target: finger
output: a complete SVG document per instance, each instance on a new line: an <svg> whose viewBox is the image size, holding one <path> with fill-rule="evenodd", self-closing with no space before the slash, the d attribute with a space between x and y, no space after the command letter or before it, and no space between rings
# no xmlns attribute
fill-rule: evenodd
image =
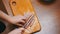
<svg viewBox="0 0 60 34"><path fill-rule="evenodd" d="M21 15L16 15L18 16L13 16L13 18L23 18L23 16ZM25 17L24 16L24 18L25 18Z"/></svg>
<svg viewBox="0 0 60 34"><path fill-rule="evenodd" d="M18 26L24 26L21 24L15 24Z"/></svg>
<svg viewBox="0 0 60 34"><path fill-rule="evenodd" d="M26 18L26 23L27 21L32 15L32 14L28 12L24 15Z"/></svg>
<svg viewBox="0 0 60 34"><path fill-rule="evenodd" d="M27 19L25 18L27 17L23 16L20 18L25 21Z"/></svg>
<svg viewBox="0 0 60 34"><path fill-rule="evenodd" d="M25 20L26 18L27 17L20 15L16 15L18 16L14 16L18 19L20 19Z"/></svg>
<svg viewBox="0 0 60 34"><path fill-rule="evenodd" d="M28 13L24 13L26 14L24 15L26 18L27 20L30 16L34 15L30 12L26 12Z"/></svg>
<svg viewBox="0 0 60 34"><path fill-rule="evenodd" d="M18 20L18 22L17 20L18 24L24 24L26 22L23 20Z"/></svg>
<svg viewBox="0 0 60 34"><path fill-rule="evenodd" d="M17 29L24 30L24 28L23 28L19 28Z"/></svg>

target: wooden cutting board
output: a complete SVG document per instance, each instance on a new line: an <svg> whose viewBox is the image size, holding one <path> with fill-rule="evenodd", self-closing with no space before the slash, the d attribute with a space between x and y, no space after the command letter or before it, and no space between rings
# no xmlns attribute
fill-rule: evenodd
<svg viewBox="0 0 60 34"><path fill-rule="evenodd" d="M9 0L10 7L12 10L13 15L16 16L16 15L20 15L24 16L24 13L30 12L30 13L34 14L34 20L33 24L30 28L26 28L28 29L32 32L40 31L41 30L41 26L37 17L33 7L31 1L29 0Z"/></svg>

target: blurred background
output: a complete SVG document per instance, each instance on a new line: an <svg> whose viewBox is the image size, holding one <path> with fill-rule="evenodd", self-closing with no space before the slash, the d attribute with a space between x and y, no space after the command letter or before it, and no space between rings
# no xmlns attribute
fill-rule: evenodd
<svg viewBox="0 0 60 34"><path fill-rule="evenodd" d="M38 0L32 0L32 3L37 14L40 22L41 24L41 31L35 34L60 34L60 0L53 0L55 1L51 3L47 2L52 0L45 0L45 4L44 1L44 0L41 1L43 2L40 1L39 3ZM46 4L47 3L49 4Z"/></svg>

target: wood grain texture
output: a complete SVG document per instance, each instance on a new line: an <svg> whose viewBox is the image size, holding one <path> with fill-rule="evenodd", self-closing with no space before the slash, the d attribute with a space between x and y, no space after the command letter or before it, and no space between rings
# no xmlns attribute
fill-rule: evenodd
<svg viewBox="0 0 60 34"><path fill-rule="evenodd" d="M39 22L35 12L32 5L30 0L10 0L10 4L13 14L15 15L13 16L20 15L24 16L24 13L31 12L33 15L34 13L34 20L33 24L30 28L26 28L32 32L40 31L41 27L40 23Z"/></svg>

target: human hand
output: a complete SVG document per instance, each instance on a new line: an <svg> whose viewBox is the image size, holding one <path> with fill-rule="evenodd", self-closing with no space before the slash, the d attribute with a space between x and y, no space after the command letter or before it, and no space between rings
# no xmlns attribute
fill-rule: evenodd
<svg viewBox="0 0 60 34"><path fill-rule="evenodd" d="M10 23L20 26L24 24L25 24L25 23L32 14L29 12L25 13L24 15L25 16L19 15L11 17L10 18Z"/></svg>
<svg viewBox="0 0 60 34"><path fill-rule="evenodd" d="M28 29L21 28L17 28L8 33L9 34L29 34L33 32Z"/></svg>
<svg viewBox="0 0 60 34"><path fill-rule="evenodd" d="M25 29L23 28L18 28L16 29L15 29L12 31L7 34L21 34L21 32Z"/></svg>

